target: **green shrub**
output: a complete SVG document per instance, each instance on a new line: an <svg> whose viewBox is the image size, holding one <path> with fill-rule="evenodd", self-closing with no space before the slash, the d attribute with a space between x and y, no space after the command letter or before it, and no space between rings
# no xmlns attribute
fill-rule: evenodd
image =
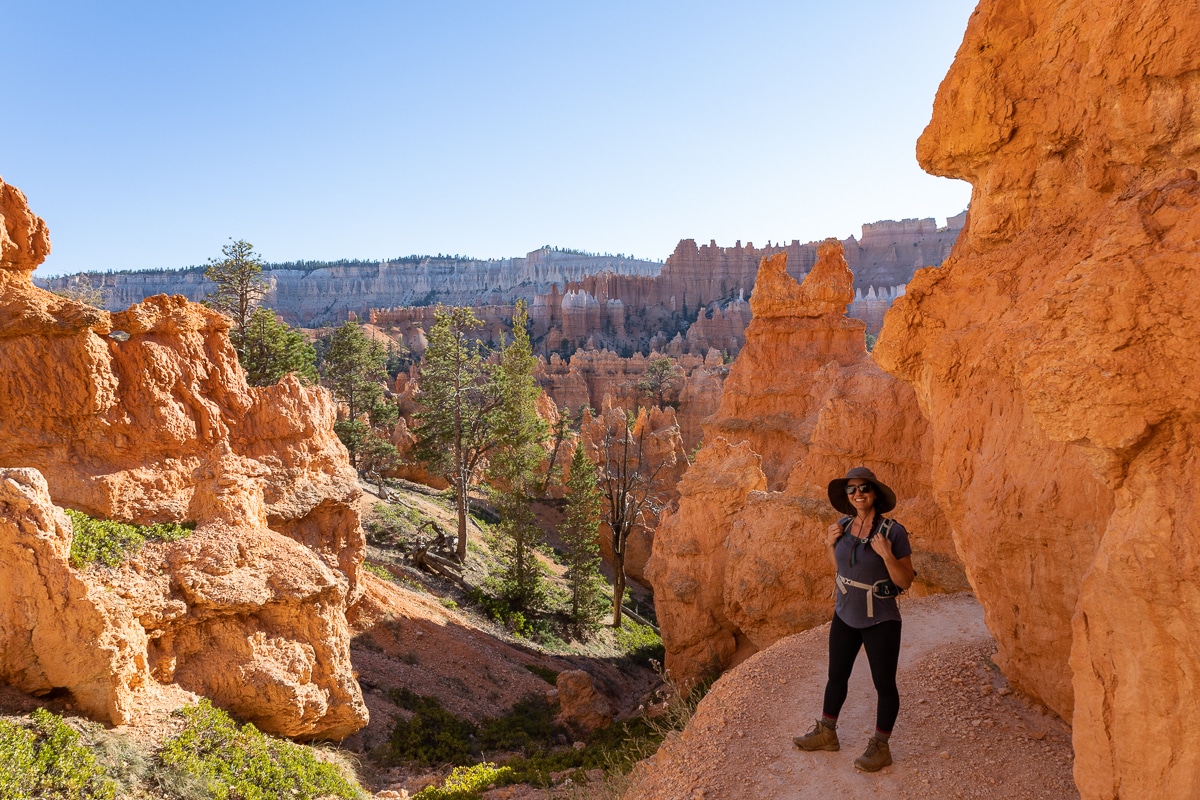
<svg viewBox="0 0 1200 800"><path fill-rule="evenodd" d="M493 763L482 763L477 765L456 767L440 787L428 787L414 795L413 800L477 800L482 797L482 792L493 785L504 785L511 782L511 771L506 767L498 767Z"/></svg>
<svg viewBox="0 0 1200 800"><path fill-rule="evenodd" d="M667 732L658 730L643 716L593 732L587 739L583 749L546 747L533 750L504 763L511 771L508 782L544 786L549 786L551 774L573 771L568 777L577 782L586 781L585 772L599 768L608 773L624 773L629 771L636 762L652 756Z"/></svg>
<svg viewBox="0 0 1200 800"><path fill-rule="evenodd" d="M531 625L523 613L512 608L508 601L488 593L477 587L473 587L468 591L466 599L477 606L486 617L502 625L507 629L520 636L528 636L532 631Z"/></svg>
<svg viewBox="0 0 1200 800"><path fill-rule="evenodd" d="M195 527L193 523L157 523L147 526L95 519L81 512L70 509L65 510L72 523L73 531L70 558L71 565L80 570L91 564L114 566L135 555L148 540L165 541L176 541L189 535Z"/></svg>
<svg viewBox="0 0 1200 800"><path fill-rule="evenodd" d="M373 506L374 517L363 523L370 543L380 546L393 547L405 544L414 537L417 529L422 520L418 512L405 506L388 504L380 502Z"/></svg>
<svg viewBox="0 0 1200 800"><path fill-rule="evenodd" d="M363 562L362 569L367 572L386 581L392 582L394 578L391 572L385 568L379 565Z"/></svg>
<svg viewBox="0 0 1200 800"><path fill-rule="evenodd" d="M436 698L421 696L405 688L389 691L389 697L399 706L413 713L411 719L398 721L389 738L388 749L388 761L411 761L426 765L457 764L470 759L475 749L474 742L477 731L476 726L455 716L444 709Z"/></svg>
<svg viewBox="0 0 1200 800"><path fill-rule="evenodd" d="M558 672L550 668L535 664L526 664L525 667L528 671L544 680L549 684L553 686L557 684L557 680Z"/></svg>
<svg viewBox="0 0 1200 800"><path fill-rule="evenodd" d="M205 698L198 703L187 707L180 712L186 721L185 729L163 745L158 755L165 766L201 783L207 795L218 800L274 800L287 797L297 800L327 796L346 798L361 798L364 794L357 785L343 777L336 766L316 759L309 748L265 735L249 724L240 727L224 712L216 708Z"/></svg>
<svg viewBox="0 0 1200 800"><path fill-rule="evenodd" d="M81 741L80 734L71 728L58 716L44 709L37 709L31 716L33 731L0 719L0 798L46 798L50 800L114 800L119 785L101 767L91 749Z"/></svg>
<svg viewBox="0 0 1200 800"><path fill-rule="evenodd" d="M393 763L401 761L414 762L429 766L444 764L462 764L487 751L519 750L527 754L552 746L563 730L553 722L553 712L543 695L533 695L517 703L501 717L485 719L479 726L462 719L445 710L436 698L422 696L401 687L391 691L388 696L398 705L414 713L410 719L398 722L390 735L387 760Z"/></svg>
<svg viewBox="0 0 1200 800"><path fill-rule="evenodd" d="M479 743L485 750L518 750L528 753L540 746L545 746L554 741L562 729L554 723L554 713L543 694L537 694L519 701L501 717L484 721L479 727Z"/></svg>
<svg viewBox="0 0 1200 800"><path fill-rule="evenodd" d="M21 726L5 720L0 720L0 753L4 754L0 761L0 797L6 798L29 796L34 788L37 776L36 772L35 735Z"/></svg>
<svg viewBox="0 0 1200 800"><path fill-rule="evenodd" d="M665 649L660 636L652 628L638 623L626 617L622 621L622 627L614 629L614 640L617 647L627 657L636 662L652 666L654 662L661 663L665 657Z"/></svg>

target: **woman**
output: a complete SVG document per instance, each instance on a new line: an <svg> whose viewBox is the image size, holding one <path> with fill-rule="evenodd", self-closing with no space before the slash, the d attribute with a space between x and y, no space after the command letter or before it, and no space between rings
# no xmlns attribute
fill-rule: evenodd
<svg viewBox="0 0 1200 800"><path fill-rule="evenodd" d="M896 507L896 495L866 467L857 467L828 485L828 496L835 509L849 515L828 527L825 540L828 557L836 572L836 603L829 636L829 667L822 714L812 731L793 740L802 750L839 750L836 722L847 694L848 683L859 648L865 647L877 696L876 730L865 751L853 764L861 771L874 772L892 763L888 741L899 709L896 676L901 637L901 619L895 596L910 587L914 578L908 534L903 525L881 516Z"/></svg>

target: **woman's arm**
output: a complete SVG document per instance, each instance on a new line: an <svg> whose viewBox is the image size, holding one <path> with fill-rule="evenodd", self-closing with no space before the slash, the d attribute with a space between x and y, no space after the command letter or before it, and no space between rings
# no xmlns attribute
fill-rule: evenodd
<svg viewBox="0 0 1200 800"><path fill-rule="evenodd" d="M836 545L843 533L842 526L836 522L828 525L825 541L826 551L828 558L836 574L838 567L835 551Z"/></svg>
<svg viewBox="0 0 1200 800"><path fill-rule="evenodd" d="M891 542L885 537L880 534L871 538L871 545L874 551L884 560L890 579L903 590L909 590L915 577L915 570L912 565L911 556L907 556L897 559L893 553Z"/></svg>

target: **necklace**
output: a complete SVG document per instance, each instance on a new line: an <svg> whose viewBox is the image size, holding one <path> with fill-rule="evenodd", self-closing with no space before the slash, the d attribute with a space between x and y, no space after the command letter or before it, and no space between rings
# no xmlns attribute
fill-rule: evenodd
<svg viewBox="0 0 1200 800"><path fill-rule="evenodd" d="M850 535L853 540L849 559L849 563L851 567L855 566L857 549L860 544L866 544L870 538L870 532L873 527L873 521L874 515L869 519L865 520L861 518L856 517L855 521L859 523L859 533L862 533L865 526L868 535L865 538L853 535L854 522L850 525L851 531Z"/></svg>
<svg viewBox="0 0 1200 800"><path fill-rule="evenodd" d="M854 524L851 525L851 535L861 543L866 542L870 537L870 532L873 527L873 517L865 519L860 517L855 517L855 523L858 523L859 535L866 531L868 536L855 536L853 533Z"/></svg>

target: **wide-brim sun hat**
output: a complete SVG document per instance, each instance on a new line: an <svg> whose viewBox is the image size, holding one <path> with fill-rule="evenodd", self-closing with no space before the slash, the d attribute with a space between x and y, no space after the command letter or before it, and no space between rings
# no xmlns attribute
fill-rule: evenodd
<svg viewBox="0 0 1200 800"><path fill-rule="evenodd" d="M849 470L843 478L834 479L829 483L827 493L830 501L834 508L843 513L853 515L857 513L846 492L846 487L850 480L857 479L869 482L875 487L875 497L874 510L880 514L885 514L895 508L897 502L895 493L886 485L879 481L871 470L865 467L856 467Z"/></svg>

